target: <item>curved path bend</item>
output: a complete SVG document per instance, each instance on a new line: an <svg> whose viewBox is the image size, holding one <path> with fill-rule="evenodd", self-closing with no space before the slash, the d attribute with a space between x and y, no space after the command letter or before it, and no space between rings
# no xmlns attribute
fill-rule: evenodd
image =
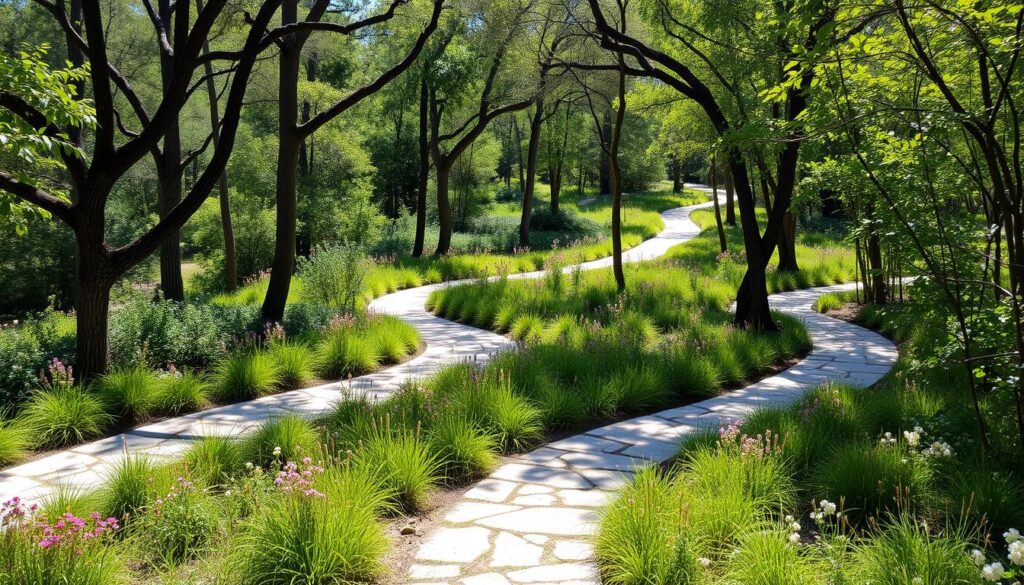
<svg viewBox="0 0 1024 585"><path fill-rule="evenodd" d="M445 583L467 585L503 585L514 583L598 584L590 543L596 524L596 512L631 475L633 467L668 459L676 452L679 439L702 428L717 427L723 419L740 419L758 406L786 404L796 399L806 390L831 379L865 387L877 381L890 369L898 354L892 343L874 332L814 312L810 306L820 294L850 289L852 285L839 285L771 295L771 307L803 319L814 345L808 357L780 374L735 391L697 403L619 422L545 445L506 464L469 490L438 526L424 538L408 577L410 583ZM238 434L286 412L312 417L328 412L340 396L365 394L378 399L393 393L407 380L425 377L453 362L486 360L514 343L504 336L433 316L424 306L432 291L469 281L459 281L401 290L374 300L371 310L396 315L416 327L427 347L423 354L401 365L355 379L286 392L243 403L224 406L139 427L123 434L71 448L0 472L0 501L16 495L29 500L42 498L63 486L87 489L98 486L126 452L166 459L180 454L193 441L204 436ZM673 246L695 237L701 229L688 218L692 210L710 206L711 202L664 211L665 230L624 253L624 261L633 262L659 257ZM610 257L582 264L585 269L609 267ZM512 274L508 278L532 278L543 272Z"/></svg>
<svg viewBox="0 0 1024 585"><path fill-rule="evenodd" d="M512 347L515 342L498 334L443 319L428 312L425 305L430 293L442 287L464 284L472 280L460 280L402 290L376 299L368 306L373 311L395 315L415 326L427 348L424 352L408 362L357 378L279 393L254 400L210 409L137 427L122 434L73 447L0 471L0 502L16 496L29 501L42 499L63 487L86 490L97 487L127 453L144 455L158 459L172 458L180 454L194 441L205 436L237 435L285 413L293 413L310 418L329 412L340 397L365 394L376 400L388 396L408 380L427 377L449 363L469 361L486 361L498 351ZM691 210L712 205L708 203L669 210L661 214L666 226L661 233L624 253L624 261L633 262L659 257L674 245L694 237L701 230L687 218ZM611 257L581 264L586 270L611 266ZM544 274L539 272L511 274L509 278L531 278Z"/></svg>

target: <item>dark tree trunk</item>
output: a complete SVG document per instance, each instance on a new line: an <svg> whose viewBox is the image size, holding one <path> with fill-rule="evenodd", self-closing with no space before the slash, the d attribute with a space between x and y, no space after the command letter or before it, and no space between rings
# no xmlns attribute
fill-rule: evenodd
<svg viewBox="0 0 1024 585"><path fill-rule="evenodd" d="M792 211L786 211L783 217L783 224L779 239L778 248L779 255L778 270L786 272L795 272L799 271L795 248L796 226L796 218Z"/></svg>
<svg viewBox="0 0 1024 585"><path fill-rule="evenodd" d="M554 165L549 166L550 196L550 210L553 215L559 213L559 202L562 179L561 160Z"/></svg>
<svg viewBox="0 0 1024 585"><path fill-rule="evenodd" d="M237 285L237 257L231 211L226 169L218 178L219 207L222 227L222 235L224 242L225 281L224 286L226 292L235 292ZM217 92L211 63L207 61L204 65L204 72L207 77L206 88L209 102L213 147L217 148L220 142L220 121ZM197 9L200 13L203 8L203 0L196 0ZM202 49L204 53L209 53L209 45L207 41Z"/></svg>
<svg viewBox="0 0 1024 585"><path fill-rule="evenodd" d="M740 157L740 153L734 150L729 153L729 162L733 172L736 192L739 205L741 229L743 234L747 265L747 269L738 291L735 317L734 321L737 326L758 331L776 331L778 327L772 318L768 301L766 272L767 260L764 252L755 214L754 195L751 188L746 166Z"/></svg>
<svg viewBox="0 0 1024 585"><path fill-rule="evenodd" d="M734 181L732 169L730 164L727 161L724 166L725 167L724 180L724 185L726 193L726 200L725 223L730 226L736 226L736 218L734 206L735 193L734 192Z"/></svg>
<svg viewBox="0 0 1024 585"><path fill-rule="evenodd" d="M108 321L110 289L117 277L111 267L104 242L104 229L101 210L89 209L80 215L76 232L76 246L79 252L76 270L76 280L78 295L75 308L76 324L76 354L74 367L78 381L88 381L106 372L108 364ZM96 197L89 196L87 200L94 201Z"/></svg>
<svg viewBox="0 0 1024 585"><path fill-rule="evenodd" d="M168 126L163 139L163 149L156 161L158 180L158 214L162 219L181 201L182 189L181 148L179 123L177 113ZM174 230L161 242L159 255L160 267L160 287L165 299L184 300L184 289L181 268L180 236L178 230ZM174 65L174 57L166 52L161 51L160 63L162 88L165 98L170 90ZM170 0L159 0L158 7L160 18L164 23L171 23L173 18Z"/></svg>
<svg viewBox="0 0 1024 585"><path fill-rule="evenodd" d="M710 178L712 190L712 195L716 224L720 247L720 253L725 253L727 250L727 241L722 219L718 193L717 165L715 164L715 160L713 157L710 173Z"/></svg>
<svg viewBox="0 0 1024 585"><path fill-rule="evenodd" d="M448 253L450 249L452 232L452 221L449 194L449 186L450 166L444 165L435 165L436 171L436 182L439 229L439 238L437 246L435 250L435 255L444 255Z"/></svg>
<svg viewBox="0 0 1024 585"><path fill-rule="evenodd" d="M887 287L879 237L876 232L874 204L867 204L865 212L866 218L869 226L868 230L867 245L868 277L871 283L871 295L870 302L881 305L887 303Z"/></svg>
<svg viewBox="0 0 1024 585"><path fill-rule="evenodd" d="M540 97L536 100L534 114L531 121L527 152L525 182L523 190L522 209L519 231L519 245L524 248L529 244L529 225L532 212L538 154L544 110L544 99Z"/></svg>
<svg viewBox="0 0 1024 585"><path fill-rule="evenodd" d="M300 47L296 46L295 37L287 37L280 42L279 95L279 129L276 189L276 211L275 250L267 292L261 310L261 316L264 322L280 322L283 318L295 262L296 246L297 190L299 151L303 142L296 130L298 111L297 88L300 64ZM282 24L295 23L297 15L297 0L286 0L282 5Z"/></svg>
<svg viewBox="0 0 1024 585"><path fill-rule="evenodd" d="M416 225L415 237L412 255L416 257L421 257L424 251L424 241L425 237L427 197L430 163L429 122L429 94L426 74L424 70L420 88L419 119L419 168L417 192Z"/></svg>

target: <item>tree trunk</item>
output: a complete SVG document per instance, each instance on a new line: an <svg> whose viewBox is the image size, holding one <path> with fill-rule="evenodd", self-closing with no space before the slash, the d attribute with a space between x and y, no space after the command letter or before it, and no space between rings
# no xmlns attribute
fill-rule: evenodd
<svg viewBox="0 0 1024 585"><path fill-rule="evenodd" d="M300 61L300 51L293 38L286 38L280 42L279 103L279 129L276 192L276 243L269 284L261 311L263 322L280 322L283 318L295 262L296 246L297 188L299 153L303 141L296 131L298 103L297 89ZM286 0L282 5L282 25L296 22L297 0Z"/></svg>
<svg viewBox="0 0 1024 585"><path fill-rule="evenodd" d="M783 228L779 238L778 249L779 255L778 270L786 272L795 272L799 271L795 248L795 241L796 219L795 214L787 210L783 217Z"/></svg>
<svg viewBox="0 0 1024 585"><path fill-rule="evenodd" d="M559 200L562 181L561 161L553 165L549 166L550 196L550 210L553 215L559 213Z"/></svg>
<svg viewBox="0 0 1024 585"><path fill-rule="evenodd" d="M436 171L436 182L439 229L439 238L435 254L439 256L447 254L450 250L452 231L452 222L449 195L449 185L450 165L445 165L435 165Z"/></svg>
<svg viewBox="0 0 1024 585"><path fill-rule="evenodd" d="M614 126L611 131L611 142L608 150L609 172L612 190L612 216L613 270L615 276L618 292L624 292L626 288L623 266L621 232L621 213L622 185L621 170L619 162L619 151L626 104L626 69L624 56L619 53L618 58L619 71L618 88L618 106L616 110ZM623 14L623 28L625 23Z"/></svg>
<svg viewBox="0 0 1024 585"><path fill-rule="evenodd" d="M519 246L526 247L529 243L529 225L532 212L538 154L544 110L544 99L540 96L536 101L534 115L531 120L526 162L525 183L523 187L522 211L519 232Z"/></svg>
<svg viewBox="0 0 1024 585"><path fill-rule="evenodd" d="M720 253L725 253L727 250L727 241L722 219L718 193L717 166L713 156L710 174L710 178L712 190L713 205L715 214L716 224L720 247Z"/></svg>
<svg viewBox="0 0 1024 585"><path fill-rule="evenodd" d="M729 161L734 177L734 184L739 205L740 217L747 263L747 268L737 294L736 312L734 322L737 326L758 331L776 331L778 327L772 318L768 302L766 268L767 264L756 219L754 198L745 164L740 157L740 153L734 150L729 153Z"/></svg>
<svg viewBox="0 0 1024 585"><path fill-rule="evenodd" d="M225 291L230 293L236 290L238 278L237 273L237 258L231 213L226 169L218 178L219 205L222 227L222 235L224 242L225 284ZM212 138L215 151L220 141L220 122L218 100L212 65L208 60L204 65L204 72L207 77L206 86L209 102ZM203 8L202 0L196 0L197 11L201 12ZM208 42L204 42L203 53L209 53L209 47Z"/></svg>
<svg viewBox="0 0 1024 585"><path fill-rule="evenodd" d="M730 226L736 226L736 219L734 207L734 181L732 169L730 164L727 161L724 166L725 167L724 180L724 185L726 193L726 204L725 223Z"/></svg>
<svg viewBox="0 0 1024 585"><path fill-rule="evenodd" d="M419 168L417 194L416 225L415 237L412 255L416 257L421 257L424 250L427 198L430 163L429 125L428 88L426 73L424 70L420 85L419 122Z"/></svg>
<svg viewBox="0 0 1024 585"><path fill-rule="evenodd" d="M108 325L110 289L115 279L107 258L103 235L104 228L101 212L83 213L78 219L76 233L77 262L76 267L76 281L78 293L75 306L76 326L76 354L74 367L78 381L88 381L107 372L108 361ZM88 197L91 202L97 197Z"/></svg>
<svg viewBox="0 0 1024 585"><path fill-rule="evenodd" d="M881 305L887 302L887 287L879 237L875 231L875 220L874 205L869 203L866 207L865 212L869 227L869 232L867 240L867 247L868 277L871 283L871 295L870 302Z"/></svg>
<svg viewBox="0 0 1024 585"><path fill-rule="evenodd" d="M158 180L158 214L162 219L181 201L181 191L182 187L180 129L177 113L164 134L162 154L156 160ZM160 244L160 287L164 298L180 301L184 299L184 289L181 268L180 238L178 230L173 230ZM170 89L174 65L173 56L161 50L160 61L162 89L165 97ZM161 20L166 23L172 23L172 10L170 0L159 0L158 7Z"/></svg>

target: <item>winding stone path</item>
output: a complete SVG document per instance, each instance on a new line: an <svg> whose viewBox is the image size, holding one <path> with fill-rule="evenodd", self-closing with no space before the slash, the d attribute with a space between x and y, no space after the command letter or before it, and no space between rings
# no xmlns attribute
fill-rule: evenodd
<svg viewBox="0 0 1024 585"><path fill-rule="evenodd" d="M590 539L596 527L597 511L630 478L633 467L665 460L675 453L680 438L701 428L716 427L724 420L741 418L758 406L784 404L798 398L804 390L832 379L866 387L881 378L896 360L896 349L888 340L870 331L814 312L810 307L819 294L849 289L849 284L772 295L772 307L803 319L812 338L814 351L792 368L742 389L698 403L616 423L551 443L506 464L468 491L439 527L425 537L409 575L409 582L472 585L503 585L513 583L597 584ZM514 343L501 335L442 319L427 312L424 304L433 290L466 282L459 281L404 290L379 298L369 305L374 311L396 315L416 327L427 345L425 352L406 363L367 376L284 393L175 418L136 428L122 435L82 445L0 472L0 501L15 495L31 500L46 496L62 485L86 489L98 486L124 453L139 453L161 458L177 456L196 438L211 435L235 435L289 411L311 417L327 412L340 397L364 393L376 398L387 396L409 379L424 377L455 361L484 361ZM692 210L712 205L708 203L664 211L665 231L624 253L624 261L632 262L656 258L673 246L695 237L701 230L688 218ZM610 257L582 264L587 269L611 266ZM509 275L512 279L538 277L542 272Z"/></svg>

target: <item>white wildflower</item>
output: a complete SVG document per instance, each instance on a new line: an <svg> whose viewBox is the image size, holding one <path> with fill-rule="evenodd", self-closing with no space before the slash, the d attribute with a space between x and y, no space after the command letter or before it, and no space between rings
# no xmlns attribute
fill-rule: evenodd
<svg viewBox="0 0 1024 585"><path fill-rule="evenodd" d="M885 445L890 445L894 444L898 441L891 432L885 432L883 437L880 440L880 444Z"/></svg>
<svg viewBox="0 0 1024 585"><path fill-rule="evenodd" d="M936 441L921 453L931 457L939 457L948 458L953 456L953 449L948 443L941 441Z"/></svg>
<svg viewBox="0 0 1024 585"><path fill-rule="evenodd" d="M697 561L701 566L705 568L709 567L712 563L712 561L708 558L705 557L701 557L697 559Z"/></svg>
<svg viewBox="0 0 1024 585"><path fill-rule="evenodd" d="M787 523L791 523L795 521L795 520L794 516L790 515L786 515L783 520Z"/></svg>
<svg viewBox="0 0 1024 585"><path fill-rule="evenodd" d="M1015 565L1024 565L1024 541L1018 540L1011 543L1008 548L1008 557L1011 563Z"/></svg>
<svg viewBox="0 0 1024 585"><path fill-rule="evenodd" d="M985 581L994 582L1001 580L1006 572L1004 568L1000 562L996 562L984 565L982 569L982 577Z"/></svg>
<svg viewBox="0 0 1024 585"><path fill-rule="evenodd" d="M280 456L282 451L280 447L276 445L273 451L273 454L276 458L276 456Z"/></svg>
<svg viewBox="0 0 1024 585"><path fill-rule="evenodd" d="M820 508L826 517L835 514L837 510L836 504L827 500L823 499L819 503Z"/></svg>
<svg viewBox="0 0 1024 585"><path fill-rule="evenodd" d="M979 549L974 549L970 552L970 556L975 565L979 567L983 566L986 562L987 559L983 551Z"/></svg>
<svg viewBox="0 0 1024 585"><path fill-rule="evenodd" d="M793 521L790 525L791 530L795 532L799 532L801 530L801 526L799 522L798 522Z"/></svg>
<svg viewBox="0 0 1024 585"><path fill-rule="evenodd" d="M800 542L801 538L799 533L795 532L794 532L789 535L788 539L790 543L797 544Z"/></svg>
<svg viewBox="0 0 1024 585"><path fill-rule="evenodd" d="M903 433L905 440L910 447L916 447L920 443L921 435L923 434L923 430L920 426L916 426L913 431L904 431Z"/></svg>
<svg viewBox="0 0 1024 585"><path fill-rule="evenodd" d="M1017 528L1010 528L1008 531L1003 533L1003 537L1008 544L1011 544L1020 540L1021 540L1021 535Z"/></svg>
<svg viewBox="0 0 1024 585"><path fill-rule="evenodd" d="M916 576L911 580L912 585L923 585L924 581L923 580L920 576Z"/></svg>

